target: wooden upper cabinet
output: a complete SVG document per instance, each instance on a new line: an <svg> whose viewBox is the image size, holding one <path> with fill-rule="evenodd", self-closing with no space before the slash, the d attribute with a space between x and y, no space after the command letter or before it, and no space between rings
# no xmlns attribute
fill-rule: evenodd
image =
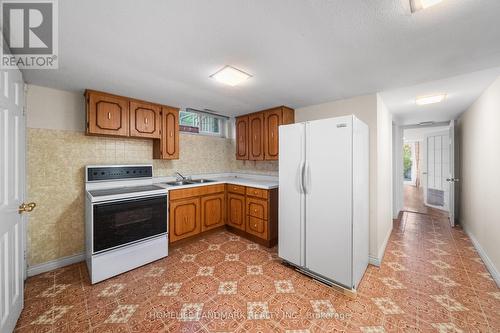
<svg viewBox="0 0 500 333"><path fill-rule="evenodd" d="M169 231L170 242L174 242L200 233L201 228L200 217L200 201L199 196L195 198L178 200L170 202Z"/></svg>
<svg viewBox="0 0 500 333"><path fill-rule="evenodd" d="M241 160L247 160L249 156L248 132L249 127L248 120L248 115L243 117L237 117L236 120L236 159Z"/></svg>
<svg viewBox="0 0 500 333"><path fill-rule="evenodd" d="M249 160L264 160L264 142L263 138L264 130L264 117L263 113L257 113L249 116L249 135L250 139L249 152Z"/></svg>
<svg viewBox="0 0 500 333"><path fill-rule="evenodd" d="M208 230L221 226L225 225L225 196L224 192L219 194L209 195L201 197L201 217L202 225L201 232Z"/></svg>
<svg viewBox="0 0 500 333"><path fill-rule="evenodd" d="M161 107L158 105L143 102L131 101L130 104L130 136L134 137L149 138L160 138L161 120Z"/></svg>
<svg viewBox="0 0 500 333"><path fill-rule="evenodd" d="M153 159L164 159L168 160L179 159L179 109L170 107L162 107L161 114L161 130L160 139L153 142Z"/></svg>
<svg viewBox="0 0 500 333"><path fill-rule="evenodd" d="M128 136L129 136L129 103L127 99L118 96L92 91L86 91L85 95L86 101L86 116L87 120L86 133L92 135Z"/></svg>
<svg viewBox="0 0 500 333"><path fill-rule="evenodd" d="M281 106L236 118L236 158L242 160L279 160L279 126L294 123L294 110L285 106Z"/></svg>
<svg viewBox="0 0 500 333"><path fill-rule="evenodd" d="M264 156L265 160L278 160L279 141L278 136L278 129L282 121L282 115L281 108L277 109L271 110L264 112Z"/></svg>

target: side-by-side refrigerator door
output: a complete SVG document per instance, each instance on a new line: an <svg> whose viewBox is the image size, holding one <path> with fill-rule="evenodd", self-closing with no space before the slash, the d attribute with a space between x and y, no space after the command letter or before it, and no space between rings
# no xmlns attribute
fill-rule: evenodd
<svg viewBox="0 0 500 333"><path fill-rule="evenodd" d="M306 198L306 268L311 271L346 287L351 288L352 280L352 225L351 221L352 175L352 116L308 122L306 129L306 178L305 182Z"/></svg>
<svg viewBox="0 0 500 333"><path fill-rule="evenodd" d="M279 126L279 214L278 237L278 253L279 257L291 263L299 266L303 266L304 260L304 216L305 212L303 186L305 151L305 124L303 123Z"/></svg>

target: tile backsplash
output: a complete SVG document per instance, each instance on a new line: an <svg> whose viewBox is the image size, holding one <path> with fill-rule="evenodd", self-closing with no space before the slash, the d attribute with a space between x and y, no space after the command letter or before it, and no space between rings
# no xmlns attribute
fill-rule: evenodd
<svg viewBox="0 0 500 333"><path fill-rule="evenodd" d="M176 171L186 174L198 173L239 172L269 174L276 175L278 170L278 162L236 161L235 156L234 140L223 138L180 133L180 159L171 161L152 160L152 140L96 137L86 136L83 132L46 129L27 128L28 147L27 162L28 172L27 199L37 203L37 207L30 215L28 225L28 265L30 266L84 252L84 166L94 164L125 164L138 163L153 164L155 176L171 176Z"/></svg>

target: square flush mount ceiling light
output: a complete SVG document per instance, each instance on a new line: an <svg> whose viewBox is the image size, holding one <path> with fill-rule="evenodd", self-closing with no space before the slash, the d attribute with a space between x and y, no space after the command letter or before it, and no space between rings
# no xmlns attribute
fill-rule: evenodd
<svg viewBox="0 0 500 333"><path fill-rule="evenodd" d="M231 86L235 86L252 77L251 75L238 69L231 66L226 66L210 76L219 82Z"/></svg>
<svg viewBox="0 0 500 333"><path fill-rule="evenodd" d="M439 95L434 95L417 97L416 100L416 104L419 105L425 105L439 103L445 100L445 99L447 95L445 94L437 94Z"/></svg>
<svg viewBox="0 0 500 333"><path fill-rule="evenodd" d="M410 4L412 13L414 13L418 11L423 10L438 4L442 2L442 0L410 0Z"/></svg>

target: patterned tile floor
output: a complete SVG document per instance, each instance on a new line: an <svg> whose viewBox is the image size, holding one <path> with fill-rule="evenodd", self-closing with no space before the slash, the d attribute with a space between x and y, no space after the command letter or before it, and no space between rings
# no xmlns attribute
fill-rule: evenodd
<svg viewBox="0 0 500 333"><path fill-rule="evenodd" d="M172 250L169 257L95 285L90 285L84 263L78 264L30 278L26 284L25 307L17 326L17 332L338 332L500 332L500 292L464 232L458 228L450 229L446 220L419 214L405 213L400 223L396 222L381 268L369 266L355 299L345 296L282 265L276 255L276 249L269 250L227 232L219 232Z"/></svg>

